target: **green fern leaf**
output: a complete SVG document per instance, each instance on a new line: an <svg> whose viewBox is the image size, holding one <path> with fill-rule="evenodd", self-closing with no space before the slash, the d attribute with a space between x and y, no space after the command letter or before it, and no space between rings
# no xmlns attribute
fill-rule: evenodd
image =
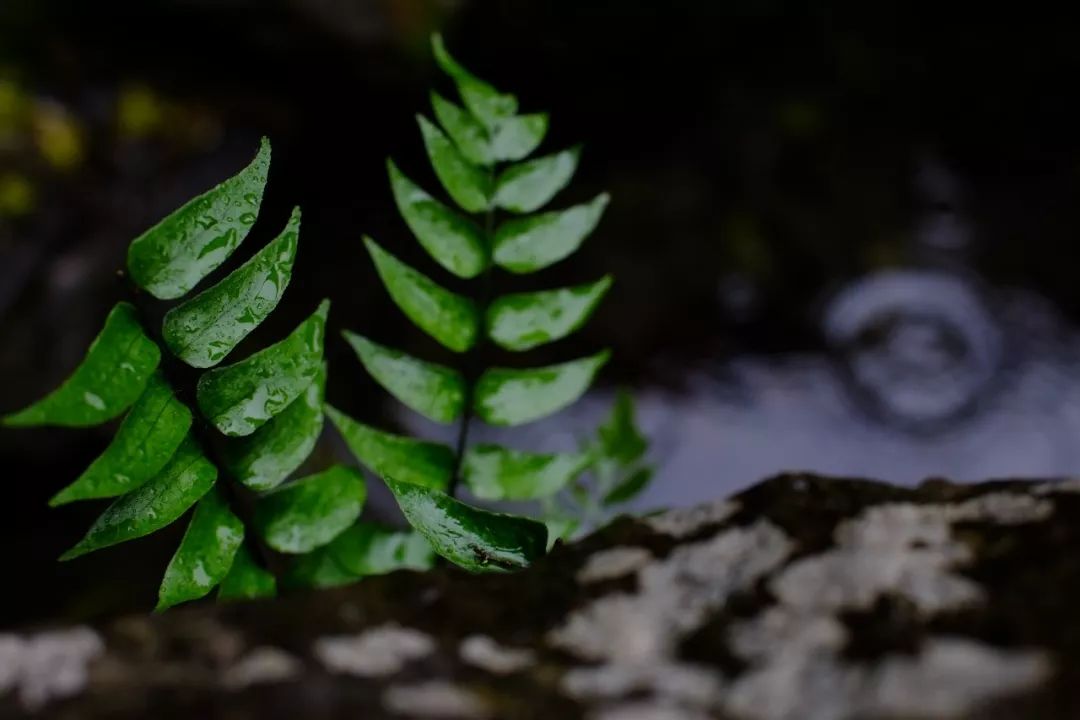
<svg viewBox="0 0 1080 720"><path fill-rule="evenodd" d="M184 205L132 242L128 254L128 268L135 282L159 300L176 299L186 294L230 256L247 236L259 211L269 168L271 151L269 142L264 138L259 152L251 164L237 175Z"/></svg>
<svg viewBox="0 0 1080 720"><path fill-rule="evenodd" d="M620 391L617 395L610 417L598 427L598 433L602 456L625 466L638 460L646 453L648 444L646 439L637 427L633 397L627 391Z"/></svg>
<svg viewBox="0 0 1080 720"><path fill-rule="evenodd" d="M609 492L603 497L602 501L605 506L621 504L632 500L638 496L647 488L653 477L653 469L649 467L642 467L629 475L620 482Z"/></svg>
<svg viewBox="0 0 1080 720"><path fill-rule="evenodd" d="M490 177L479 168L468 161L454 143L435 125L419 114L417 118L429 160L440 182L453 200L462 208L471 213L482 212L490 207L492 190Z"/></svg>
<svg viewBox="0 0 1080 720"><path fill-rule="evenodd" d="M49 500L53 507L80 500L114 497L133 490L149 480L166 465L188 433L192 420L191 411L176 398L170 386L159 373L155 373L120 426L112 442L78 479Z"/></svg>
<svg viewBox="0 0 1080 720"><path fill-rule="evenodd" d="M441 40L436 40L436 58L444 62L443 68L453 78L459 81L459 90L470 108L468 112L433 92L432 105L438 120L465 157L473 164L486 167L497 161L517 161L529 155L542 141L548 129L549 119L546 112L516 116L517 101L512 96L498 94L489 84L478 80L451 58L442 45Z"/></svg>
<svg viewBox="0 0 1080 720"><path fill-rule="evenodd" d="M228 573L219 586L218 599L222 601L250 600L273 597L276 593L276 580L274 575L257 564L252 556L247 544L242 544L236 553Z"/></svg>
<svg viewBox="0 0 1080 720"><path fill-rule="evenodd" d="M206 458L193 440L189 436L180 446L168 464L153 478L128 494L122 496L106 509L76 546L61 556L63 562L90 552L148 535L167 526L176 520L213 487L218 469Z"/></svg>
<svg viewBox="0 0 1080 720"><path fill-rule="evenodd" d="M289 283L296 254L300 224L300 213L298 207L293 212L286 229L248 261L217 284L168 312L163 322L163 338L172 353L194 368L209 368L219 363L276 308Z"/></svg>
<svg viewBox="0 0 1080 720"><path fill-rule="evenodd" d="M573 287L547 291L506 295L497 299L490 305L486 314L487 335L499 346L512 351L523 351L564 338L579 329L589 318L612 284L611 276L606 276L597 282Z"/></svg>
<svg viewBox="0 0 1080 720"><path fill-rule="evenodd" d="M285 578L286 586L298 588L329 588L349 584L367 576L384 574L401 569L426 570L433 566L435 555L427 541L416 532L400 532L362 521L355 524L339 535L329 544L296 558Z"/></svg>
<svg viewBox="0 0 1080 720"><path fill-rule="evenodd" d="M592 356L556 365L522 370L516 369L496 368L485 371L478 381L475 389L474 408L478 416L487 423L498 426L513 426L528 423L556 412L575 402L588 388L596 374L608 359L609 353L605 351Z"/></svg>
<svg viewBox="0 0 1080 720"><path fill-rule="evenodd" d="M530 213L545 205L562 189L568 184L576 169L580 158L581 148L579 146L561 152L511 166L498 177L494 192L494 203L500 207L516 213Z"/></svg>
<svg viewBox="0 0 1080 720"><path fill-rule="evenodd" d="M441 444L417 440L407 437L383 432L358 422L328 405L325 412L344 439L352 454L363 464L380 477L392 476L407 482L435 489L444 489L448 486L454 465L454 455L450 448Z"/></svg>
<svg viewBox="0 0 1080 720"><path fill-rule="evenodd" d="M529 500L550 497L556 494L581 473L588 463L588 457L583 454L542 454L517 451L494 445L477 445L469 449L464 456L462 471L463 478L473 495L482 500Z"/></svg>
<svg viewBox="0 0 1080 720"><path fill-rule="evenodd" d="M396 398L415 411L437 422L451 423L461 416L465 406L465 379L460 373L447 367L419 360L399 351L377 344L362 336L346 331L343 335L373 378Z"/></svg>
<svg viewBox="0 0 1080 720"><path fill-rule="evenodd" d="M159 591L158 611L205 596L225 578L243 541L245 528L242 522L229 508L217 489L210 490L199 502L178 549L166 569Z"/></svg>
<svg viewBox="0 0 1080 720"><path fill-rule="evenodd" d="M395 303L415 325L449 349L460 353L470 349L477 341L479 323L478 312L474 302L447 290L384 250L369 237L365 237L364 241L381 279Z"/></svg>
<svg viewBox="0 0 1080 720"><path fill-rule="evenodd" d="M395 201L400 212L410 229L431 257L451 273L466 279L477 277L489 264L488 253L480 228L472 222L434 199L400 172L392 160L388 160L388 170Z"/></svg>
<svg viewBox="0 0 1080 720"><path fill-rule="evenodd" d="M268 491L278 486L308 458L314 449L323 427L323 406L326 376L326 369L324 363L305 391L284 410L249 436L227 440L222 449L223 460L232 477L250 489L259 492Z"/></svg>
<svg viewBox="0 0 1080 720"><path fill-rule="evenodd" d="M547 552L550 551L556 542L561 540L565 541L570 539L580 526L581 522L577 518L558 516L551 516L544 519L548 532Z"/></svg>
<svg viewBox="0 0 1080 720"><path fill-rule="evenodd" d="M596 227L610 199L605 192L589 203L572 207L566 210L546 213L525 218L513 219L501 225L495 233L493 244L493 258L495 263L508 271L519 274L530 273L546 268L564 259L575 252Z"/></svg>
<svg viewBox="0 0 1080 720"><path fill-rule="evenodd" d="M355 470L341 466L334 466L327 470L301 479L272 491L260 498L255 510L254 523L260 535L270 547L280 552L294 554L305 553L327 544L356 521L360 514L366 497L366 488L362 476Z"/></svg>
<svg viewBox="0 0 1080 720"><path fill-rule="evenodd" d="M540 144L546 135L549 125L549 117L545 112L511 117L502 121L495 131L491 144L491 153L495 161L506 161L515 162L529 156Z"/></svg>
<svg viewBox="0 0 1080 720"><path fill-rule="evenodd" d="M330 301L324 300L313 315L303 322L285 339L235 364L209 371L200 378L197 388L197 402L203 413L219 431L228 436L248 436L290 405L314 380L322 365L324 329Z"/></svg>
<svg viewBox="0 0 1080 720"><path fill-rule="evenodd" d="M384 478L409 523L426 538L436 553L471 571L515 570L524 568L545 553L547 532L544 524L525 518L486 511L465 504L440 491L391 479Z"/></svg>
<svg viewBox="0 0 1080 720"><path fill-rule="evenodd" d="M86 427L100 424L119 416L138 399L160 361L160 349L145 334L138 320L135 307L128 303L118 303L110 313L101 332L91 344L83 360L74 372L60 387L38 402L3 419L3 424L14 427L49 425L73 427Z"/></svg>
<svg viewBox="0 0 1080 720"><path fill-rule="evenodd" d="M330 544L306 554L298 555L282 579L283 586L290 589L326 589L344 586L356 582L360 577L345 570L334 558L329 551Z"/></svg>
<svg viewBox="0 0 1080 720"><path fill-rule="evenodd" d="M434 553L425 538L416 532L403 532L366 522L358 522L340 535L325 549L335 562L347 572L356 577L384 574L399 569L426 570L433 566Z"/></svg>
<svg viewBox="0 0 1080 720"><path fill-rule="evenodd" d="M515 114L518 106L517 99L512 95L498 92L491 84L476 77L453 58L445 48L441 35L435 33L432 37L433 53L438 66L456 83L463 100L471 113L490 129L496 128L501 122Z"/></svg>
<svg viewBox="0 0 1080 720"><path fill-rule="evenodd" d="M486 167L494 162L493 152L486 128L469 112L444 98L436 92L431 92L432 108L439 123L467 161L475 165Z"/></svg>

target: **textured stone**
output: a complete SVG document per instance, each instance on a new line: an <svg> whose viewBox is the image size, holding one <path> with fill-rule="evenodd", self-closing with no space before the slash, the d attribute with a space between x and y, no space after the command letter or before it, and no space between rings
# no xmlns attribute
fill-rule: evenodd
<svg viewBox="0 0 1080 720"><path fill-rule="evenodd" d="M477 719L489 717L490 711L481 698L474 693L447 682L434 680L410 685L395 685L388 688L383 695L383 702L386 708L392 712L411 717Z"/></svg>
<svg viewBox="0 0 1080 720"><path fill-rule="evenodd" d="M315 642L314 654L319 661L331 671L363 677L380 677L392 675L398 672L410 661L429 655L435 648L433 640L426 634L416 630L398 627L395 623L371 629L353 636L329 636L320 638Z"/></svg>
<svg viewBox="0 0 1080 720"><path fill-rule="evenodd" d="M298 676L302 671L302 663L290 654L280 649L269 647L256 647L243 657L233 666L226 671L223 681L227 687L239 689L254 685L276 683Z"/></svg>
<svg viewBox="0 0 1080 720"><path fill-rule="evenodd" d="M494 674L502 675L520 672L534 665L536 661L536 653L530 649L518 649L501 646L489 637L482 635L473 635L464 639L461 644L459 653L462 660L468 664Z"/></svg>
<svg viewBox="0 0 1080 720"><path fill-rule="evenodd" d="M643 518L642 522L658 533L669 535L679 539L687 537L710 525L714 525L723 522L739 508L736 503L725 500L688 508L677 508Z"/></svg>
<svg viewBox="0 0 1080 720"><path fill-rule="evenodd" d="M634 572L648 564L653 555L645 548L629 547L617 547L598 552L589 558L577 575L577 581L584 584L620 578Z"/></svg>
<svg viewBox="0 0 1080 720"><path fill-rule="evenodd" d="M32 708L42 717L252 719L345 717L543 720L882 720L901 717L1003 720L1065 720L1080 717L1080 572L1080 497L1073 482L999 482L964 487L937 480L917 488L801 475L771 479L729 500L637 520L625 518L515 574L473 575L449 567L370 578L352 587L296 595L269 602L220 606L207 603L152 616L125 617L96 628L0 635L0 720L24 716Z"/></svg>
<svg viewBox="0 0 1080 720"><path fill-rule="evenodd" d="M96 632L87 627L76 627L66 630L50 631L23 637L12 635L0 635L0 694L14 690L20 705L27 710L37 710L49 702L78 694L88 682L88 665L104 651L104 643Z"/></svg>

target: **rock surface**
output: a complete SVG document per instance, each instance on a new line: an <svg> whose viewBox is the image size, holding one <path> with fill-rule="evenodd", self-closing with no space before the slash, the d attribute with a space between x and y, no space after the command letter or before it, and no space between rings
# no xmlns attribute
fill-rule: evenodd
<svg viewBox="0 0 1080 720"><path fill-rule="evenodd" d="M190 607L160 616L126 617L98 626L0 635L0 718L397 718L653 720L825 720L888 718L1080 718L1080 483L997 482L965 487L934 480L910 490L867 481L789 475L769 480L727 501L638 520L624 518L578 543L561 547L525 573L474 577L453 569L375 577L351 587L247 605Z"/></svg>

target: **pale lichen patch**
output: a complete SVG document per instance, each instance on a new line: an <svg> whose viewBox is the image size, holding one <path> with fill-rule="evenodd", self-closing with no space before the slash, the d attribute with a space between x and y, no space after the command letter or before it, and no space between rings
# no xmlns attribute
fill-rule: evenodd
<svg viewBox="0 0 1080 720"><path fill-rule="evenodd" d="M977 496L966 501L946 506L949 519L954 522L966 520L990 521L1002 524L1022 524L1044 520L1053 513L1053 505L1050 501L1025 494L1006 492L992 492Z"/></svg>
<svg viewBox="0 0 1080 720"><path fill-rule="evenodd" d="M957 550L946 547L878 555L873 552L850 549L835 550L820 556L806 558L794 563L771 582L771 590L784 603L809 611L831 612L843 608L868 609L881 595L890 594L906 598L927 614L977 603L984 597L981 589L972 581L947 571L949 566L968 557Z"/></svg>
<svg viewBox="0 0 1080 720"><path fill-rule="evenodd" d="M840 548L854 548L895 553L906 552L915 546L928 547L943 547L951 544L951 530L949 520L943 506L932 506L907 503L889 503L869 508L854 518L841 522L834 532L834 539Z"/></svg>
<svg viewBox="0 0 1080 720"><path fill-rule="evenodd" d="M582 657L606 662L598 666L575 668L565 673L560 685L564 693L579 700L618 700L643 691L651 694L653 701L608 707L594 716L606 718L672 718L679 720L701 717L699 712L715 706L722 694L722 681L719 672L675 660L676 643L699 626L734 593L749 588L781 564L793 549L790 541L781 530L764 519L750 526L723 531L708 539L679 547L663 560L653 562L637 570L638 592L605 595L570 616L562 626L548 633L547 642Z"/></svg>
<svg viewBox="0 0 1080 720"><path fill-rule="evenodd" d="M272 647L257 647L245 655L234 665L226 670L223 679L223 684L230 689L241 689L249 686L281 682L295 678L301 674L303 666L300 660L283 650Z"/></svg>
<svg viewBox="0 0 1080 720"><path fill-rule="evenodd" d="M643 518L643 522L656 532L668 535L678 539L687 537L710 525L720 524L736 512L739 508L738 504L729 500L724 500L688 508L679 508Z"/></svg>
<svg viewBox="0 0 1080 720"><path fill-rule="evenodd" d="M689 710L669 703L653 701L634 701L603 707L597 711L590 714L587 720L711 720L714 715L694 710Z"/></svg>
<svg viewBox="0 0 1080 720"><path fill-rule="evenodd" d="M99 635L88 627L76 627L71 629L46 632L26 637L14 635L0 635L0 694L15 691L22 706L28 710L36 710L53 700L69 697L81 692L89 681L89 664L104 653L105 647Z"/></svg>
<svg viewBox="0 0 1080 720"><path fill-rule="evenodd" d="M723 700L725 708L733 714L763 720L832 720L849 717L962 717L981 704L1034 687L1046 678L1050 669L1046 658L1037 652L999 650L971 640L955 638L933 638L915 655L894 656L864 665L846 664L830 651L802 652L779 650L770 660L739 677Z"/></svg>
<svg viewBox="0 0 1080 720"><path fill-rule="evenodd" d="M491 711L487 704L476 694L469 690L444 681L428 681L414 684L390 686L382 695L382 702L387 710L412 718L450 718L466 720L475 720L491 717Z"/></svg>
<svg viewBox="0 0 1080 720"><path fill-rule="evenodd" d="M563 624L549 633L546 639L550 645L572 652L582 658L592 660L620 660L631 663L642 662L668 654L674 642L671 632L672 621L667 616L669 609L666 605L639 596L621 593L604 596L571 614Z"/></svg>
<svg viewBox="0 0 1080 720"><path fill-rule="evenodd" d="M747 621L736 624L729 633L729 644L735 654L745 660L754 661L766 660L781 651L802 655L824 652L839 652L848 639L847 632L838 618L829 615L805 613L783 606L774 606Z"/></svg>
<svg viewBox="0 0 1080 720"><path fill-rule="evenodd" d="M383 677L399 672L408 662L425 657L435 651L435 641L428 635L415 629L403 628L395 624L389 624L368 630L357 635L329 636L318 639L313 648L314 655L326 668L334 672L365 677Z"/></svg>
<svg viewBox="0 0 1080 720"><path fill-rule="evenodd" d="M636 571L648 564L652 559L652 553L645 548L637 547L621 546L600 551L591 555L576 576L578 582L584 584L616 579Z"/></svg>
<svg viewBox="0 0 1080 720"><path fill-rule="evenodd" d="M780 566L792 551L792 543L781 529L767 520L760 520L751 525L721 532L709 539L679 547L663 560L643 567L638 574L641 596L655 607L662 608L665 623L670 623L681 635L696 629L707 617L708 613L723 606L732 594L749 588Z"/></svg>
<svg viewBox="0 0 1080 720"><path fill-rule="evenodd" d="M520 672L534 665L536 661L535 653L531 650L505 647L497 643L490 637L483 635L473 635L464 639L459 648L460 657L464 662L473 666L494 674L503 675Z"/></svg>
<svg viewBox="0 0 1080 720"><path fill-rule="evenodd" d="M591 667L578 667L567 672L562 679L560 685L564 693L576 699L586 701L600 699L622 699L634 693L647 692L658 698L666 698L675 704L699 707L710 707L719 699L721 691L721 678L716 670L686 663L661 662L646 664L615 663Z"/></svg>
<svg viewBox="0 0 1080 720"><path fill-rule="evenodd" d="M849 634L837 617L843 611L868 608L884 593L902 597L927 614L954 609L984 600L984 590L951 568L973 560L972 550L952 534L953 522L978 521L1012 524L1041 521L1054 511L1050 502L999 491L954 504L924 505L893 503L872 507L836 527L834 549L794 562L771 579L770 588L780 604L729 629L729 647L751 666L732 683L723 700L724 708L735 715L771 720L832 720L845 717L950 717L971 711L975 705L1037 685L1048 674L1048 660L1039 652L1002 650L971 640L956 638L930 638L915 655L887 656L866 664L851 664L841 657Z"/></svg>
<svg viewBox="0 0 1080 720"><path fill-rule="evenodd" d="M1032 493L1038 495L1045 495L1059 493L1080 493L1080 477L1075 477L1058 481L1046 482L1040 483L1032 488Z"/></svg>
<svg viewBox="0 0 1080 720"><path fill-rule="evenodd" d="M570 615L565 623L548 634L547 640L550 644L588 659L634 664L668 656L679 638L699 626L710 610L721 607L732 593L749 587L780 564L791 551L791 543L781 530L767 521L760 521L751 526L724 531L709 539L680 547L664 560L649 564L638 571L639 592L635 594L615 594L602 597Z"/></svg>
<svg viewBox="0 0 1080 720"><path fill-rule="evenodd" d="M14 687L21 674L21 655L24 643L21 639L14 635L0 635L0 696L4 695Z"/></svg>
<svg viewBox="0 0 1080 720"><path fill-rule="evenodd" d="M790 541L780 529L764 519L752 525L720 532L711 538L679 547L666 558L644 566L637 571L638 592L604 596L571 615L565 624L549 633L547 642L585 658L606 661L601 666L573 669L565 675L560 686L566 694L579 699L620 699L639 692L649 692L659 704L608 710L611 716L665 717L650 713L662 707L676 718L696 717L695 712L714 706L722 694L720 673L674 660L676 643L707 620L710 613L724 606L731 594L747 589L780 565L793 549Z"/></svg>
<svg viewBox="0 0 1080 720"><path fill-rule="evenodd" d="M723 707L737 717L753 718L757 720L836 720L847 717L848 704L857 692L859 685L859 675L855 669L841 666L834 656L828 653L820 654L801 652L786 653L780 652L762 664L756 665L738 677L731 685L723 700Z"/></svg>
<svg viewBox="0 0 1080 720"><path fill-rule="evenodd" d="M970 549L953 537L950 523L955 516L974 520L990 505L965 505L959 508L901 503L891 503L870 508L855 518L841 523L834 533L837 545L834 549L793 563L771 581L770 588L782 603L806 611L827 611L867 608L882 594L892 594L905 597L923 611L930 613L974 603L982 599L982 591L975 583L950 571L950 567L970 561Z"/></svg>
<svg viewBox="0 0 1080 720"><path fill-rule="evenodd" d="M885 593L903 596L925 612L932 613L982 601L983 593L975 583L949 570L953 567L965 564L972 559L970 549L953 536L952 523L967 521L986 521L1009 525L1043 520L1054 511L1049 501L1015 493L993 492L955 504L921 505L909 503L891 503L869 508L855 518L842 522L833 534L837 545L833 550L793 563L771 582L771 588L781 601L795 607L825 610L866 608Z"/></svg>
<svg viewBox="0 0 1080 720"><path fill-rule="evenodd" d="M968 639L943 637L931 639L916 657L893 657L880 664L869 676L856 703L856 707L865 707L867 714L901 716L954 717L968 712L975 706L998 697L1017 693L1036 686L1048 677L1051 665L1043 653L1033 651L997 649Z"/></svg>

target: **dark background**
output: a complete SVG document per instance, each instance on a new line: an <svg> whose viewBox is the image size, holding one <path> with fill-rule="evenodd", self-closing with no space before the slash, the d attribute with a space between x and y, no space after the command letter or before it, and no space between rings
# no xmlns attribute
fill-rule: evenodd
<svg viewBox="0 0 1080 720"><path fill-rule="evenodd" d="M293 283L281 306L235 357L283 336L325 296L333 299L328 347L331 401L363 420L411 427L353 360L336 330L350 328L432 359L447 359L390 304L361 248L361 233L369 233L401 257L437 274L396 216L383 165L391 154L416 181L435 191L412 115L427 111L428 88L451 89L431 63L426 38L437 28L467 67L521 98L523 110L552 112L547 150L586 142L582 166L559 207L610 191L614 199L600 228L571 261L506 287L530 289L617 275L616 287L586 332L529 355L535 364L568 359L605 345L616 351L597 392L576 411L531 431L537 445L594 423L616 384L636 390L661 472L645 504L682 504L717 496L784 468L873 475L903 483L938 473L971 480L997 475L1061 475L1080 470L1077 359L1080 133L1074 98L1080 55L1073 25L1030 7L952 16L906 3L671 2L359 0L144 0L140 2L3 0L0 14L0 413L17 409L53 388L73 368L108 311L128 291L120 277L128 241L163 215L245 164L265 134L274 142L274 163L263 213L238 259L255 251L281 227L294 204L304 208L302 244ZM52 560L80 537L101 506L46 509L46 499L76 476L109 440L111 427L92 430L0 431L4 584L0 626L63 614L80 617L149 606L180 529L64 565ZM321 455L341 454L330 437Z"/></svg>

